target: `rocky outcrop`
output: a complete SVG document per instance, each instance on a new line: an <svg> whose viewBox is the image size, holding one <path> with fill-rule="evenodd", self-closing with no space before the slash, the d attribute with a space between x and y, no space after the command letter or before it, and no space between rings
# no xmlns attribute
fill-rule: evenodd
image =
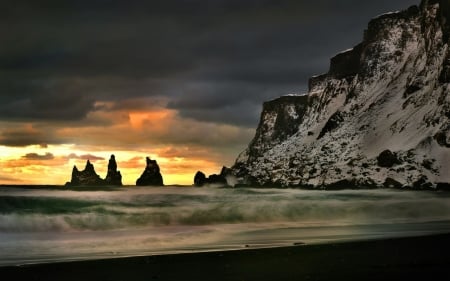
<svg viewBox="0 0 450 281"><path fill-rule="evenodd" d="M117 164L114 155L111 155L108 166L108 171L105 179L101 179L99 175L95 171L93 164L88 160L87 160L85 168L83 171L79 171L76 166L73 167L71 181L66 183L66 186L122 186L122 177L120 173L117 169Z"/></svg>
<svg viewBox="0 0 450 281"><path fill-rule="evenodd" d="M113 156L112 154L108 164L108 169L107 174L105 180L104 180L106 185L121 186L122 186L122 177L120 171L117 170L117 165L114 154Z"/></svg>
<svg viewBox="0 0 450 281"><path fill-rule="evenodd" d="M381 152L377 158L377 162L378 166L388 168L395 166L393 165L401 164L400 160L399 160L395 154L389 150L383 150L385 151Z"/></svg>
<svg viewBox="0 0 450 281"><path fill-rule="evenodd" d="M228 182L227 178L233 175L231 169L227 168L228 167L223 167L220 173L221 174L213 174L208 177L202 172L200 171L197 172L194 177L194 185L200 187L206 185L222 186L226 186L230 185Z"/></svg>
<svg viewBox="0 0 450 281"><path fill-rule="evenodd" d="M199 187L205 185L207 181L206 175L203 172L199 171L198 170L194 177L194 185Z"/></svg>
<svg viewBox="0 0 450 281"><path fill-rule="evenodd" d="M93 164L91 164L89 160L87 160L85 168L83 171L79 171L76 166L73 167L71 181L65 184L68 186L98 186L105 185L105 181L100 178L100 177L95 171Z"/></svg>
<svg viewBox="0 0 450 281"><path fill-rule="evenodd" d="M163 186L163 180L162 176L160 172L160 168L158 165L156 160L151 160L148 156L146 159L146 166L144 171L140 177L136 182L137 187L138 186Z"/></svg>
<svg viewBox="0 0 450 281"><path fill-rule="evenodd" d="M443 0L423 0L420 6L413 6L404 11L385 14L371 20L360 44L332 58L328 72L310 79L308 94L284 97L264 103L260 121L254 138L245 151L240 154L232 168L232 173L237 177L238 183L244 185L306 187L339 189L346 186L385 187L407 187L419 189L438 188L444 189L450 180L450 71L450 4Z"/></svg>

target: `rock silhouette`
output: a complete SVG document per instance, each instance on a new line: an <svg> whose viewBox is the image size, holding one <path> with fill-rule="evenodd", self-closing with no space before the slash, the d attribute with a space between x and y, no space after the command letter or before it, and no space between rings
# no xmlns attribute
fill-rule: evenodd
<svg viewBox="0 0 450 281"><path fill-rule="evenodd" d="M107 174L105 180L105 184L109 185L122 186L122 177L120 171L117 170L117 165L114 154L113 156L112 154L108 164L108 169Z"/></svg>
<svg viewBox="0 0 450 281"><path fill-rule="evenodd" d="M117 164L114 155L111 155L108 166L108 171L105 179L101 179L99 175L95 171L93 164L88 160L87 160L85 168L83 171L79 171L76 166L73 167L71 181L66 183L66 186L122 186L122 177L120 173L117 169Z"/></svg>
<svg viewBox="0 0 450 281"><path fill-rule="evenodd" d="M139 186L163 186L163 179L158 165L156 160L152 160L148 157L146 157L146 168L138 180L137 178L136 185Z"/></svg>
<svg viewBox="0 0 450 281"><path fill-rule="evenodd" d="M194 177L194 185L200 187L209 184L216 185L220 185L227 186L228 184L226 177L231 174L231 169L227 168L228 167L223 167L220 174L213 174L208 177L202 172L200 171L197 172Z"/></svg>
<svg viewBox="0 0 450 281"><path fill-rule="evenodd" d="M206 182L207 179L204 173L200 171L197 171L197 172L194 177L194 185L197 186L203 186Z"/></svg>
<svg viewBox="0 0 450 281"><path fill-rule="evenodd" d="M94 186L105 185L105 181L100 178L100 177L95 171L93 164L91 164L89 160L87 160L85 168L83 171L79 171L75 165L73 168L72 173L72 177L70 182L66 183L66 185L71 186Z"/></svg>

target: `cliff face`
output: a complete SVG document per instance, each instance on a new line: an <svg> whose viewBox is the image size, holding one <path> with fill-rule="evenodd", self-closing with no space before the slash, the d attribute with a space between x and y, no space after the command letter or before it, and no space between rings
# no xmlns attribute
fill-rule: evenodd
<svg viewBox="0 0 450 281"><path fill-rule="evenodd" d="M256 135L245 151L241 153L232 169L240 182L246 184L289 186L333 186L343 181L352 182L359 186L407 186L419 188L436 187L439 183L450 182L450 83L450 56L448 47L450 31L450 9L448 1L429 0L401 12L385 14L370 21L361 44L332 58L328 73L311 78L309 82L310 88L306 96L289 96L265 103ZM392 164L385 167L379 165L379 157L383 158L382 152L397 159Z"/></svg>

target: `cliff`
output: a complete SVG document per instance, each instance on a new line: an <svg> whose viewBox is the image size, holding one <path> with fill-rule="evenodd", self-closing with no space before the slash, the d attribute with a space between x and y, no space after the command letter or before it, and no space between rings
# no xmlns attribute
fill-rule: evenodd
<svg viewBox="0 0 450 281"><path fill-rule="evenodd" d="M299 186L316 188L365 187L389 187L438 188L450 182L450 86L450 55L449 51L450 19L450 5L447 1L425 0L418 6L413 6L404 11L382 15L370 21L364 33L363 41L352 49L342 52L331 59L329 71L325 74L310 78L307 96L288 96L264 103L260 122L254 138L245 151L240 154L232 168L233 173L242 185Z"/></svg>

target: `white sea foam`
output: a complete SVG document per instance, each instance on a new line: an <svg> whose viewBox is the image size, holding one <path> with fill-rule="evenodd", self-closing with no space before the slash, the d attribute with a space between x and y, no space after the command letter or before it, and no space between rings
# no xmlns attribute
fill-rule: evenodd
<svg viewBox="0 0 450 281"><path fill-rule="evenodd" d="M0 264L21 263L28 261L39 262L50 259L65 259L174 252L198 250L238 248L244 245L284 245L298 241L311 242L384 236L407 235L450 231L450 201L447 194L427 192L403 192L390 190L336 191L309 191L290 189L233 189L164 187L160 188L126 188L113 191L75 191L0 189Z"/></svg>

